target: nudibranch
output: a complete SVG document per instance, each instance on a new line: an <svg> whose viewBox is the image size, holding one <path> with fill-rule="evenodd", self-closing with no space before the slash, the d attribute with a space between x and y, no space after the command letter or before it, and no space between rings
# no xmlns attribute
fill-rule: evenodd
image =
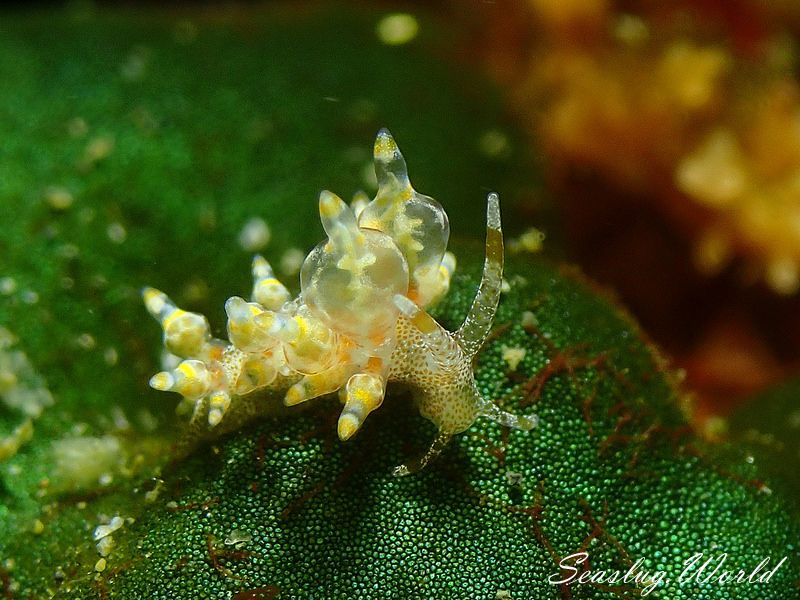
<svg viewBox="0 0 800 600"><path fill-rule="evenodd" d="M146 310L162 325L165 349L184 360L173 370L153 375L149 384L157 390L177 392L183 396L182 407L192 412L193 427L215 428L234 418L238 404L253 413L252 395L281 396L288 407L337 391L344 405L338 420L339 439L349 440L384 400L387 384L402 384L413 390L420 413L435 424L439 431L428 451L414 462L394 468L394 475L404 475L422 468L438 454L452 436L469 428L479 415L516 429L529 430L537 424L537 417L510 414L479 394L471 364L489 333L500 296L503 267L503 243L498 195L488 195L486 254L481 282L467 317L456 332L447 331L425 310L447 292L456 260L446 249L449 236L448 216L437 201L414 190L409 180L405 161L389 131L379 131L374 147L374 162L379 191L373 201L358 195L350 206L328 190L319 195L319 213L327 238L308 253L300 272L300 294L294 299L264 258L256 255L251 266L254 282L250 301L234 295L226 303L228 341L212 338L206 317L180 309L163 293L150 287L142 290Z"/></svg>

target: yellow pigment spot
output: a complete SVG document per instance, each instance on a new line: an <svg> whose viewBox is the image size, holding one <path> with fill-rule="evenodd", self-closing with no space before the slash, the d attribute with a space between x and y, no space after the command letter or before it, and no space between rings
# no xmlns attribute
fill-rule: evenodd
<svg viewBox="0 0 800 600"><path fill-rule="evenodd" d="M156 315L161 312L165 304L164 294L157 289L148 287L143 290L143 299L146 307L151 314Z"/></svg>
<svg viewBox="0 0 800 600"><path fill-rule="evenodd" d="M162 325L164 329L168 329L177 319L187 314L187 312L181 309L177 309L171 313L171 314L164 318Z"/></svg>
<svg viewBox="0 0 800 600"><path fill-rule="evenodd" d="M197 373L195 368L191 365L186 362L182 362L177 368L187 377L195 377Z"/></svg>
<svg viewBox="0 0 800 600"><path fill-rule="evenodd" d="M526 352L525 348L518 347L514 347L502 346L502 358L508 365L511 371L516 371L516 370L520 363L524 359Z"/></svg>
<svg viewBox="0 0 800 600"><path fill-rule="evenodd" d="M427 313L421 312L412 318L412 323L424 334L429 334L435 332L437 329L437 324Z"/></svg>
<svg viewBox="0 0 800 600"><path fill-rule="evenodd" d="M304 397L303 392L300 386L297 385L290 387L286 394L285 399L285 404L288 406L292 406L298 404L303 401Z"/></svg>
<svg viewBox="0 0 800 600"><path fill-rule="evenodd" d="M394 156L398 149L396 142L391 136L382 135L377 138L374 148L374 154L376 159L381 160L385 162L391 160Z"/></svg>
<svg viewBox="0 0 800 600"><path fill-rule="evenodd" d="M320 215L325 218L332 219L338 216L342 211L334 196L328 192L323 192L320 196Z"/></svg>
<svg viewBox="0 0 800 600"><path fill-rule="evenodd" d="M151 377L149 384L151 388L161 391L167 391L171 389L172 385L172 377L169 373L165 372L159 372Z"/></svg>
<svg viewBox="0 0 800 600"><path fill-rule="evenodd" d="M351 415L344 415L339 419L337 433L340 439L343 441L347 440L353 436L358 429L358 424L355 418Z"/></svg>

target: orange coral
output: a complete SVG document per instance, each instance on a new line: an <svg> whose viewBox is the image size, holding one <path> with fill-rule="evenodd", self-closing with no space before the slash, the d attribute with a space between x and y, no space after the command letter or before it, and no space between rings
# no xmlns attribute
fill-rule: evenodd
<svg viewBox="0 0 800 600"><path fill-rule="evenodd" d="M528 0L538 33L528 64L516 86L515 101L541 139L555 169L589 168L634 193L640 202L653 202L692 240L697 265L703 272L714 273L736 256L748 275L761 277L778 293L794 293L800 286L800 91L791 69L794 53L787 37L767 20L783 13L761 14L746 1L725 5L712 1L663 5L643 3L640 15L625 14L608 1L551 3L543 0Z"/></svg>

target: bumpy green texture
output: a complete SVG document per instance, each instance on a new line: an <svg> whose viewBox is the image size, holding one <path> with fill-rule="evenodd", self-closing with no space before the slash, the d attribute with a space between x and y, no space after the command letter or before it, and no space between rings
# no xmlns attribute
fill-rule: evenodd
<svg viewBox="0 0 800 600"><path fill-rule="evenodd" d="M46 597L61 581L87 575L98 559L92 529L116 514L135 518L144 507L131 489L167 456L177 434L173 398L148 389L147 380L159 367L159 328L144 312L138 292L144 284L161 287L186 308L210 315L216 335L224 336L223 303L228 296L249 291L251 253L238 246L237 235L250 217L263 217L272 228L272 240L264 252L287 282L297 287L297 276L286 277L279 267L284 251L293 247L305 252L322 238L316 203L319 190L327 187L348 198L361 187L372 193L365 167L371 166L371 143L380 126L390 127L409 156L415 185L462 208L451 213L455 230L481 234L485 187L496 186L510 205L521 185L520 151L511 138L511 159L484 153L479 142L485 131L506 130L493 91L443 59L454 40L441 23L420 15L420 37L403 47L389 47L379 42L374 29L386 10L300 6L111 12L77 1L67 10L1 12L0 22L0 325L20 338L13 349L24 352L56 400L34 423L34 438L0 468L0 595ZM120 443L122 463L106 486L76 484L69 471L57 469L58 439L108 434ZM12 432L25 417L0 401L0 438Z"/></svg>
<svg viewBox="0 0 800 600"><path fill-rule="evenodd" d="M573 586L571 594L547 583L559 558L588 547L594 568L625 568L642 556L647 569L665 569L674 583L660 587L658 598L790 598L798 578L798 529L777 499L760 491L754 468L745 462L721 467L683 428L668 375L629 321L582 283L543 262L525 262L508 269L512 290L503 296L495 337L485 348L476 369L481 390L510 410L538 413L542 425L534 432L507 431L490 422L478 422L423 473L396 480L390 468L424 447L433 431L402 393L393 392L353 442L343 444L335 438L336 402L319 402L311 414L265 421L202 450L164 475L168 485L158 506L131 527L113 564L121 569L105 583L110 598L226 597L224 593L261 588L262 598L280 589L280 598L493 598L504 589L514 598L636 598L635 586ZM729 563L751 570L765 556L790 556L768 585L734 586L675 584L682 562L697 551L730 554ZM451 329L460 322L475 291L476 273L461 273L436 315ZM510 347L527 351L513 372L502 351ZM236 532L249 539L238 548L223 542Z"/></svg>
<svg viewBox="0 0 800 600"><path fill-rule="evenodd" d="M788 500L795 514L800 517L800 380L794 379L756 395L730 418L730 439L746 447L749 459L758 465L769 486L774 487L776 492Z"/></svg>

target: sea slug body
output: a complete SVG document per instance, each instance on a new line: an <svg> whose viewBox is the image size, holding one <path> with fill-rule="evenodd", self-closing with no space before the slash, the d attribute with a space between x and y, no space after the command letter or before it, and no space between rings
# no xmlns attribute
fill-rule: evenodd
<svg viewBox="0 0 800 600"><path fill-rule="evenodd" d="M277 279L266 259L256 255L252 265L254 284L250 301L234 296L225 303L229 341L212 338L206 317L179 309L165 294L152 288L143 289L144 306L163 328L165 349L183 359L176 369L155 374L149 382L154 389L182 394L183 408L192 411L192 426L213 428L230 419L252 394L283 395L285 405L295 405L338 391L344 405L338 421L338 435L343 441L351 438L383 401L388 383L400 383L413 390L420 413L435 424L439 431L429 450L415 461L396 467L394 475L404 475L420 469L438 454L452 436L469 428L478 416L485 416L513 428L528 430L537 425L537 417L508 414L478 392L471 363L489 333L500 296L503 266L503 246L498 195L488 195L486 255L482 279L469 313L456 333L445 330L424 310L447 293L456 258L446 250L449 234L448 216L437 201L414 190L408 178L405 161L389 131L380 130L373 151L379 192L371 202L360 196L351 207L330 191L320 193L319 213L327 238L308 253L300 271L300 293L295 299Z"/></svg>

